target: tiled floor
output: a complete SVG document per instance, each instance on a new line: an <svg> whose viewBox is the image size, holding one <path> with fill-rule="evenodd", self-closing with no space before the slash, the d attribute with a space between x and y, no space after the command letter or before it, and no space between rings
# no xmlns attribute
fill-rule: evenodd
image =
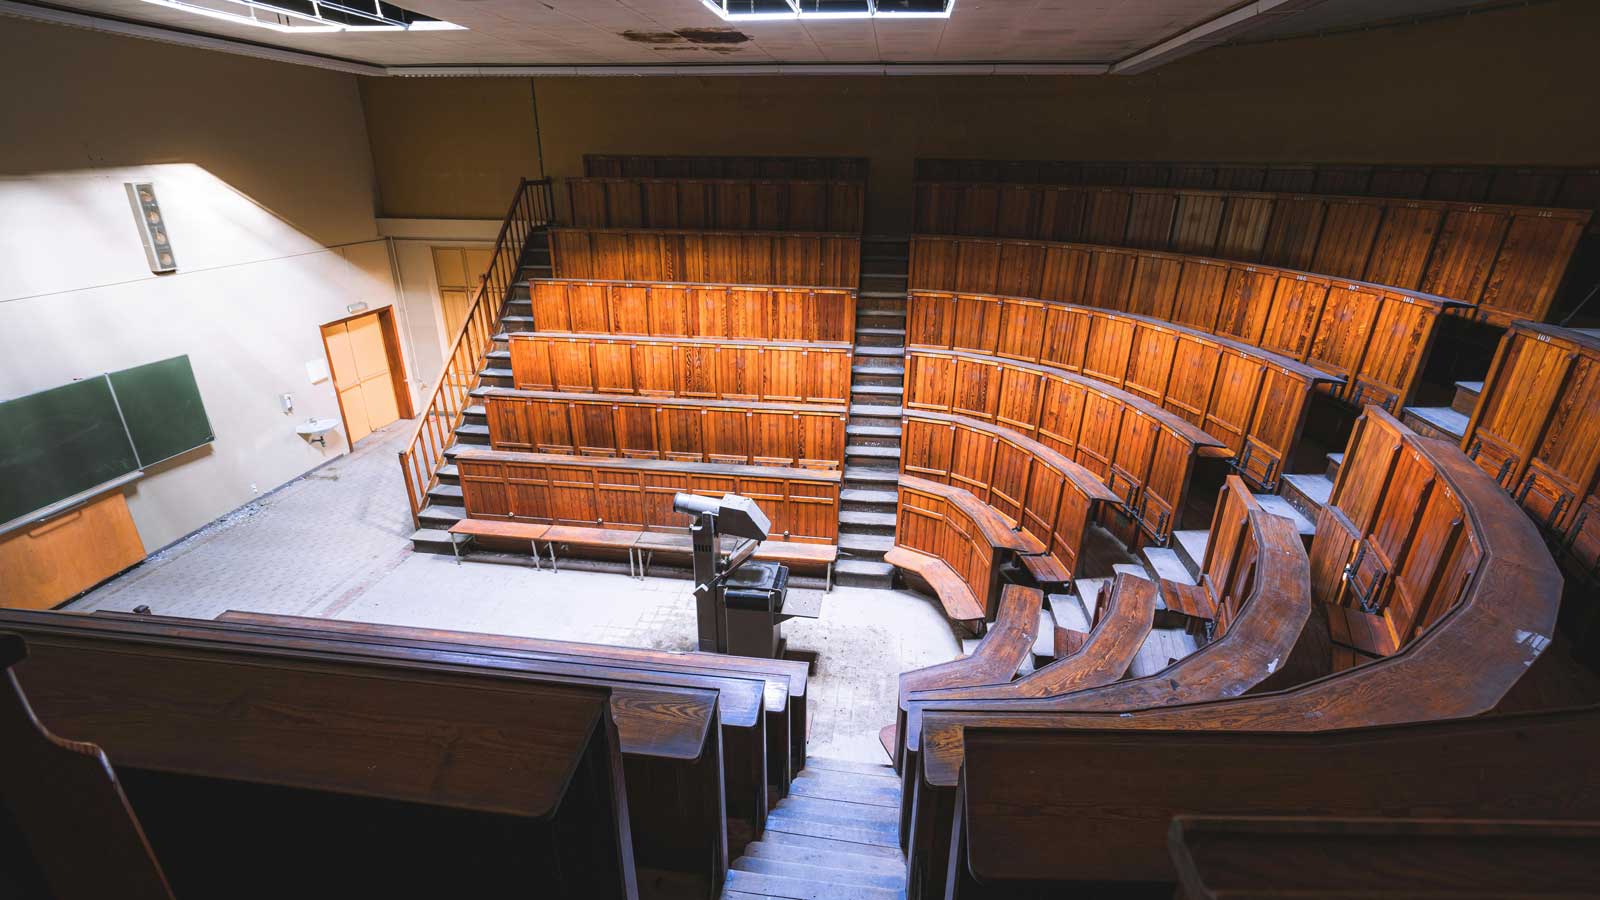
<svg viewBox="0 0 1600 900"><path fill-rule="evenodd" d="M694 603L688 580L657 578L638 581L619 575L566 571L558 574L523 566L488 563L455 564L450 557L412 553L407 539L412 530L394 454L410 427L403 421L367 441L361 448L238 511L73 604L72 610L130 609L143 603L159 614L207 618L236 609L669 649L695 648ZM896 673L956 657L961 648L933 601L905 592L837 588L826 596L819 621L794 620L784 627L792 648L818 654L817 673L810 686L811 754L883 763L876 730L894 720Z"/></svg>

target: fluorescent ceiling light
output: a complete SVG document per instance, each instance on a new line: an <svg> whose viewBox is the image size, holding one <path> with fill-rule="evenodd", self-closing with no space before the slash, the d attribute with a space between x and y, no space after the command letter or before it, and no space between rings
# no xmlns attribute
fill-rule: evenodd
<svg viewBox="0 0 1600 900"><path fill-rule="evenodd" d="M326 2L322 0L143 0L154 5L231 23L261 28L284 34L320 34L342 32L382 32L464 30L463 27L394 6L382 0L350 0L346 2Z"/></svg>
<svg viewBox="0 0 1600 900"><path fill-rule="evenodd" d="M812 21L823 20L898 19L943 19L952 16L955 0L700 0L704 5L724 20L739 22L788 20Z"/></svg>

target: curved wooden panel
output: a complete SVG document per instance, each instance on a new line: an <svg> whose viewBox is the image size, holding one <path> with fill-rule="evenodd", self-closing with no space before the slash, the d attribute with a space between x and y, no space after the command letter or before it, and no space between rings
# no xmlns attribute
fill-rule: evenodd
<svg viewBox="0 0 1600 900"><path fill-rule="evenodd" d="M1077 463L1122 498L1121 511L1142 533L1159 542L1165 541L1181 521L1194 458L1222 453L1223 443L1176 415L1128 392L1080 375L1045 366L963 352L913 349L907 355L905 410L932 411L980 419L1035 441ZM904 427L902 467L910 465L904 456L914 443ZM979 481L984 490L994 490L994 483ZM1006 511L1006 503L993 503Z"/></svg>
<svg viewBox="0 0 1600 900"><path fill-rule="evenodd" d="M814 286L855 288L859 281L860 235L833 232L727 231L650 229L613 229L553 227L549 231L554 275L560 279Z"/></svg>
<svg viewBox="0 0 1600 900"><path fill-rule="evenodd" d="M714 178L737 179L765 178L828 179L866 182L870 162L865 157L751 156L678 156L619 154L584 154L584 174L589 177L628 176L660 178Z"/></svg>
<svg viewBox="0 0 1600 900"><path fill-rule="evenodd" d="M508 339L513 381L518 389L527 390L779 402L844 404L848 402L852 348L847 344L638 337L610 338L564 333L514 333Z"/></svg>
<svg viewBox="0 0 1600 900"><path fill-rule="evenodd" d="M681 178L673 177L610 176L567 179L570 225L585 228L696 228L734 230L755 229L767 230L861 232L864 224L865 184L859 181L780 179Z"/></svg>
<svg viewBox="0 0 1600 900"><path fill-rule="evenodd" d="M724 338L787 341L852 342L857 294L853 290L778 286L538 279L530 282L533 332L583 333L661 337Z"/></svg>

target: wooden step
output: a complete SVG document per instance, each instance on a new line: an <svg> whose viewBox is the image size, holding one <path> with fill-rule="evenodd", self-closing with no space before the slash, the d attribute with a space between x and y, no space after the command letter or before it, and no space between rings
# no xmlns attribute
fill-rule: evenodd
<svg viewBox="0 0 1600 900"><path fill-rule="evenodd" d="M1280 490L1285 499L1303 515L1314 523L1320 511L1326 504L1331 494L1333 483L1326 475L1318 473L1285 474Z"/></svg>
<svg viewBox="0 0 1600 900"><path fill-rule="evenodd" d="M1198 580L1204 561L1204 557L1209 535L1208 530L1184 530L1174 532L1171 545L1176 551L1193 577Z"/></svg>
<svg viewBox="0 0 1600 900"><path fill-rule="evenodd" d="M1403 423L1421 435L1459 443L1465 433L1470 417L1450 407L1418 407L1408 406L1403 409L1401 419Z"/></svg>
<svg viewBox="0 0 1600 900"><path fill-rule="evenodd" d="M758 873L821 882L842 887L865 887L896 891L905 887L905 874L878 872L829 865L812 862L798 862L767 857L747 857L736 860L732 867L733 871Z"/></svg>
<svg viewBox="0 0 1600 900"><path fill-rule="evenodd" d="M861 871L904 874L906 864L898 858L887 856L874 856L852 851L846 848L864 846L849 844L845 842L830 842L828 847L813 847L788 843L763 840L746 845L744 857L821 865L844 866Z"/></svg>
<svg viewBox="0 0 1600 900"><path fill-rule="evenodd" d="M747 871L730 871L724 886L724 898L731 900L742 900L746 897L761 898L784 898L788 900L904 900L904 891L858 886L850 886Z"/></svg>
<svg viewBox="0 0 1600 900"><path fill-rule="evenodd" d="M804 796L790 796L785 798L773 809L773 813L783 813L793 817L822 822L831 822L858 827L898 826L899 808L888 808L853 802Z"/></svg>
<svg viewBox="0 0 1600 900"><path fill-rule="evenodd" d="M1289 519L1294 523L1299 535L1308 542L1315 535L1315 526L1313 522L1303 515L1281 496L1273 494L1255 494L1254 497L1266 512Z"/></svg>
<svg viewBox="0 0 1600 900"><path fill-rule="evenodd" d="M816 769L890 778L899 783L899 777L889 765L866 763L832 757L821 757L808 755L805 770Z"/></svg>
<svg viewBox="0 0 1600 900"><path fill-rule="evenodd" d="M797 815L775 808L769 813L766 823L767 832L781 832L827 838L855 843L887 847L899 847L898 821L885 825L850 824L832 821L822 821Z"/></svg>
<svg viewBox="0 0 1600 900"><path fill-rule="evenodd" d="M899 784L874 776L857 776L850 773L819 773L799 775L790 783L790 795L844 801L872 805L898 808L901 796Z"/></svg>
<svg viewBox="0 0 1600 900"><path fill-rule="evenodd" d="M786 832L777 832L764 835L761 843L774 847L795 848L803 848L827 852L849 853L854 856L868 857L883 860L898 860L903 866L903 857L898 846L889 847Z"/></svg>
<svg viewBox="0 0 1600 900"><path fill-rule="evenodd" d="M847 558L840 558L834 565L834 582L841 586L880 589L889 589L893 586L894 566L879 560Z"/></svg>
<svg viewBox="0 0 1600 900"><path fill-rule="evenodd" d="M1455 392L1452 398L1451 408L1457 412L1470 417L1474 410L1483 388L1483 381L1456 381L1455 386Z"/></svg>
<svg viewBox="0 0 1600 900"><path fill-rule="evenodd" d="M1196 583L1195 578L1190 574L1178 553L1174 549L1148 546L1141 551L1149 569L1159 578L1182 584L1191 585Z"/></svg>

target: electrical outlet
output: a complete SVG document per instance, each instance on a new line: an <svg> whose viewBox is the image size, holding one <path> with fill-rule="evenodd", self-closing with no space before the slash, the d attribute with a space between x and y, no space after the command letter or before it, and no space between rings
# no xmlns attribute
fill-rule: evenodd
<svg viewBox="0 0 1600 900"><path fill-rule="evenodd" d="M258 487L256 483L250 483L250 489L253 495L258 495L259 491Z"/></svg>

